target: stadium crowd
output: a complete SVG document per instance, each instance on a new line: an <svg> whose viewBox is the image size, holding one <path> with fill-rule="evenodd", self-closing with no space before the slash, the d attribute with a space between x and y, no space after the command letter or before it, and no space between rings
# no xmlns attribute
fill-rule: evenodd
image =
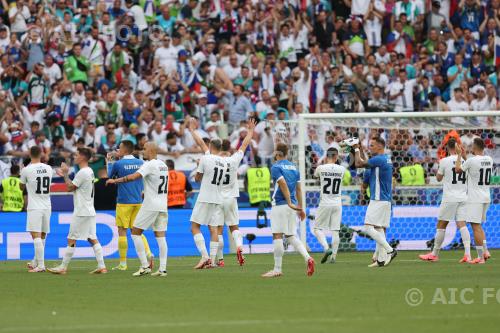
<svg viewBox="0 0 500 333"><path fill-rule="evenodd" d="M198 153L194 140L183 124L187 114L198 119L198 133L204 138L229 137L233 148L238 148L246 134L245 122L251 115L261 119L246 159L247 164L257 156L262 163L269 163L273 151L275 128L268 123L296 119L299 113L499 110L500 42L500 0L399 0L258 0L240 1L218 0L81 0L2 0L0 37L0 155L7 156L15 163L26 157L30 146L37 145L43 149L42 160L54 166L70 160L77 147L86 146L103 156L116 149L121 140L131 140L139 151L147 141L157 142L162 155L175 159L184 154ZM409 131L401 133L386 133L390 150L403 153L425 165L436 160L430 154L439 147L446 132L439 133L437 138ZM324 132L319 139L315 133L310 134L311 148L319 158L328 146L343 139L339 134ZM490 149L500 143L500 137L494 132L457 132L468 143L475 134L489 140Z"/></svg>

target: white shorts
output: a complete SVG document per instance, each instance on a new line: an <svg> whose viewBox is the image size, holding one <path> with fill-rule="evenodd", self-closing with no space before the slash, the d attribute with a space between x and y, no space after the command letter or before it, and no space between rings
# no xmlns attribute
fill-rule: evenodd
<svg viewBox="0 0 500 333"><path fill-rule="evenodd" d="M465 214L466 218L465 221L468 222L473 223L477 223L481 224L482 222L486 221L486 214L490 204L488 203L466 203L465 206Z"/></svg>
<svg viewBox="0 0 500 333"><path fill-rule="evenodd" d="M443 221L465 221L465 202L442 202L439 208L438 220Z"/></svg>
<svg viewBox="0 0 500 333"><path fill-rule="evenodd" d="M167 230L168 220L168 216L167 212L152 211L146 210L141 208L138 213L134 222L134 227L140 229L145 230L152 229L153 231L160 232Z"/></svg>
<svg viewBox="0 0 500 333"><path fill-rule="evenodd" d="M297 216L296 211L292 209L287 205L279 205L277 206L272 206L271 213L271 229L273 234L283 234L287 236L291 236L296 234Z"/></svg>
<svg viewBox="0 0 500 333"><path fill-rule="evenodd" d="M96 234L96 216L77 216L73 215L73 218L70 227L67 239L80 240L86 240L90 239L95 240L97 239Z"/></svg>
<svg viewBox="0 0 500 333"><path fill-rule="evenodd" d="M364 224L372 225L379 227L388 228L390 224L391 216L391 202L386 201L370 200L366 213Z"/></svg>
<svg viewBox="0 0 500 333"><path fill-rule="evenodd" d="M47 234L50 233L50 223L51 209L36 209L27 211L27 225L26 230L29 232L42 232Z"/></svg>
<svg viewBox="0 0 500 333"><path fill-rule="evenodd" d="M224 215L223 208L221 204L208 203L200 202L196 202L196 203L193 209L190 221L196 223L200 225L219 226L224 226Z"/></svg>
<svg viewBox="0 0 500 333"><path fill-rule="evenodd" d="M237 199L235 198L227 198L229 199L224 199L223 204L222 206L223 210L224 221L225 225L232 226L239 225L239 219L238 206Z"/></svg>
<svg viewBox="0 0 500 333"><path fill-rule="evenodd" d="M342 213L342 206L319 206L316 211L314 228L325 230L338 231L340 230L341 221Z"/></svg>

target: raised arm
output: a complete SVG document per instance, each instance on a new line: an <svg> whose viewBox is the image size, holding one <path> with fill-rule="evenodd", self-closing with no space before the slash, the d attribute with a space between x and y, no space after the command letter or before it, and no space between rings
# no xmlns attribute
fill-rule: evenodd
<svg viewBox="0 0 500 333"><path fill-rule="evenodd" d="M368 161L365 155L362 146L359 144L357 144L353 146L354 150L355 162L355 167L360 168L366 167L368 165Z"/></svg>
<svg viewBox="0 0 500 333"><path fill-rule="evenodd" d="M196 119L187 117L187 119L185 121L189 122L188 128L196 143L203 151L205 153L209 151L209 149L205 143L195 130L196 123Z"/></svg>
<svg viewBox="0 0 500 333"><path fill-rule="evenodd" d="M255 118L254 120L253 118L248 121L248 130L247 135L243 141L239 149L240 151L244 153L251 142L253 137L254 131L256 124Z"/></svg>

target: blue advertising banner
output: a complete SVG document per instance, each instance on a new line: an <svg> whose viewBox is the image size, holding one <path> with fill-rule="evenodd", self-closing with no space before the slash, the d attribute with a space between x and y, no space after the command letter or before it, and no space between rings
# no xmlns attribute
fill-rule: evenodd
<svg viewBox="0 0 500 333"><path fill-rule="evenodd" d="M388 240L399 240L398 249L407 250L423 250L427 248L426 242L434 237L436 219L438 206L394 206L393 211L393 216L388 234ZM26 219L26 213L0 213L0 260L30 260L33 256L33 247L30 235L25 231ZM189 218L192 210L170 210L169 215L169 221L167 233L169 256L189 256L198 254L191 235ZM363 224L366 206L343 206L343 237L341 246L346 246L352 250L365 251L374 249L374 242L357 234ZM240 228L244 237L245 252L249 252L249 243L245 235L252 234L257 236L251 245L252 253L265 253L273 251L270 227L256 228L257 209L240 209ZM71 212L53 212L51 218L51 232L47 238L45 253L47 259L57 259L62 257L66 246L66 238L72 217ZM115 225L115 211L99 211L96 217L98 237L103 247L105 258L118 258L118 250L117 246L118 234ZM487 221L484 225L488 242L490 248L500 248L500 224L498 220L500 205L494 204L489 208ZM444 243L444 247L448 247L459 241L459 234L454 223L450 223L447 229ZM309 247L313 252L322 250L309 229L314 224L314 220L307 220L307 242ZM75 257L93 257L93 251L87 242L78 242ZM146 231L146 236L154 253L158 253L156 241L151 231ZM129 257L135 257L133 243L129 237ZM229 251L230 241L225 232L225 250ZM205 241L209 241L208 231L204 229ZM310 209L309 215L314 215L314 209ZM270 217L270 211L266 210L267 216Z"/></svg>

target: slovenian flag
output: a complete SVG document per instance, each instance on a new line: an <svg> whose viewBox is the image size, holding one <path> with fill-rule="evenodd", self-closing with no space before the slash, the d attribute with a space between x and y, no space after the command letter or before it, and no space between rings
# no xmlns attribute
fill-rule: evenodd
<svg viewBox="0 0 500 333"><path fill-rule="evenodd" d="M494 50L495 54L495 65L496 67L500 66L500 38L499 36L495 36L495 46Z"/></svg>

